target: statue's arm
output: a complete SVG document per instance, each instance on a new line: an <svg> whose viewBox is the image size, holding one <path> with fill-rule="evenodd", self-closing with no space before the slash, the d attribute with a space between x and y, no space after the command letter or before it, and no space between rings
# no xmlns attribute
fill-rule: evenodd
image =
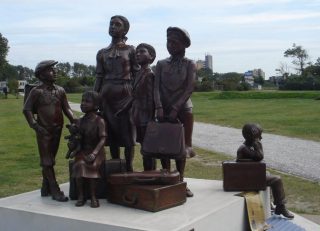
<svg viewBox="0 0 320 231"><path fill-rule="evenodd" d="M185 87L184 92L179 99L172 107L175 111L179 111L182 105L190 98L192 93L194 89L195 80L196 76L196 67L194 63L195 62L190 61L187 68L187 78Z"/></svg>
<svg viewBox="0 0 320 231"><path fill-rule="evenodd" d="M100 92L104 75L105 73L103 65L103 61L102 52L101 50L97 53L96 60L96 77L94 85L93 90L97 92Z"/></svg>

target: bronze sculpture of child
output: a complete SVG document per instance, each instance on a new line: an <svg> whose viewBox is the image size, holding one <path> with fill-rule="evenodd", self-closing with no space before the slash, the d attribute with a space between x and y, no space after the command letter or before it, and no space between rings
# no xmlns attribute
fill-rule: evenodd
<svg viewBox="0 0 320 231"><path fill-rule="evenodd" d="M79 119L77 125L79 128L81 136L81 149L75 156L72 172L72 177L76 178L76 182L78 195L78 199L75 205L78 206L84 206L86 199L84 193L84 188L88 183L90 190L91 202L90 206L93 208L99 207L99 202L96 196L96 179L102 177L99 171L101 165L105 160L105 154L104 147L106 136L105 122L104 122L103 118L96 114L100 103L100 98L98 93L93 91L88 91L83 94L81 104L80 106L82 111L85 115Z"/></svg>
<svg viewBox="0 0 320 231"><path fill-rule="evenodd" d="M252 161L261 161L264 157L263 148L261 142L263 129L257 124L252 124L248 123L243 126L242 132L244 139L245 137L245 142L238 148L237 153L237 161L251 160ZM274 175L270 175L266 175L267 186L271 186L272 193L274 200L274 204L276 205L274 213L277 215L281 215L281 214L285 217L289 219L293 219L294 215L292 214L286 209L285 204L286 203L284 190L282 181L280 176Z"/></svg>
<svg viewBox="0 0 320 231"><path fill-rule="evenodd" d="M151 69L150 65L154 60L156 56L156 51L150 44L142 43L137 46L136 51L136 58L138 63L141 67L140 71L136 75L133 84L133 99L131 111L132 119L136 127L136 141L142 145L144 138L148 122L154 120L154 99L153 95L154 83L154 74ZM154 170L156 167L156 162L154 158L147 157L143 156L143 164L144 170Z"/></svg>
<svg viewBox="0 0 320 231"><path fill-rule="evenodd" d="M59 145L63 123L63 112L73 124L74 120L74 117L66 97L66 94L63 88L54 84L56 77L56 71L54 67L58 62L51 60L46 60L41 62L36 66L35 75L42 83L31 90L24 105L23 112L30 127L34 129L36 133L37 140L40 157L40 164L42 168L42 174L43 178L41 190L41 196L47 196L51 195L52 199L63 202L69 200L60 189L57 183L54 170L55 160Z"/></svg>
<svg viewBox="0 0 320 231"><path fill-rule="evenodd" d="M184 127L186 152L186 157L181 159L176 159L176 165L181 177L182 182L184 178L184 171L187 157L193 157L195 153L192 148L193 115L192 110L193 105L190 98L194 88L194 84L196 73L196 67L193 61L185 57L185 49L189 47L191 43L188 32L178 27L169 27L167 30L167 49L170 55L169 58L159 61L156 66L155 77L155 88L154 92L156 115L157 119L161 121L165 118L172 121L180 120ZM162 160L162 164L164 168L170 169L170 164ZM187 187L187 196L189 197L193 196L193 194Z"/></svg>

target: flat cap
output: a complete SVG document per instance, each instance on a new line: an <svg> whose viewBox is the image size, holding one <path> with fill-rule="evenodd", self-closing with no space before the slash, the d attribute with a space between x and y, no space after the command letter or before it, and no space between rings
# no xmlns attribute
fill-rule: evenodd
<svg viewBox="0 0 320 231"><path fill-rule="evenodd" d="M39 77L40 72L49 67L56 65L58 62L59 61L51 60L43 60L45 61L40 61L42 62L38 63L35 69L35 76L38 77Z"/></svg>
<svg viewBox="0 0 320 231"><path fill-rule="evenodd" d="M175 35L184 42L186 48L188 48L191 44L190 36L188 32L185 30L178 27L168 27L167 30L167 36Z"/></svg>

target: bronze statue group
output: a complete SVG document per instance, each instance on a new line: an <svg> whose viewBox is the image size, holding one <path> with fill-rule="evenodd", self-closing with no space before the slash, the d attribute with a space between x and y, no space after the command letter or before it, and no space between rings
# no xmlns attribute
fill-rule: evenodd
<svg viewBox="0 0 320 231"><path fill-rule="evenodd" d="M81 110L85 115L79 119L75 118L68 103L64 89L54 84L56 78L55 61L51 60L42 61L36 66L35 73L41 84L32 89L26 100L23 111L30 127L34 129L36 133L43 179L41 190L41 196L50 196L57 201L67 201L68 199L60 189L55 178L54 165L63 126L63 113L67 116L71 124L78 128L80 135L74 142L80 142L80 148L69 157L75 157L71 176L76 179L78 195L76 206L84 206L86 198L83 191L84 185L89 185L91 198L91 207L99 207L99 202L96 196L96 179L100 178L99 169L106 157L104 146L109 146L111 158L116 159L120 158L120 147L124 147L124 157L126 161L126 171L133 172L134 147L136 142L143 144L146 132L147 126L150 121L169 122L180 121L184 130L185 156L175 159L176 168L180 174L180 181L184 181L184 171L187 157L195 156L192 146L193 115L192 110L193 105L190 98L193 91L196 74L196 67L193 61L185 57L185 49L189 47L191 43L188 32L178 27L168 27L167 32L167 49L171 57L158 61L154 73L150 67L156 57L156 51L150 44L142 43L136 47L126 44L127 36L130 26L129 21L123 16L117 15L110 18L109 33L112 39L109 46L98 51L96 58L96 80L92 91L85 92L82 96L81 105ZM255 139L249 142L247 137L244 146L239 149L238 154L254 160L262 160L261 156L257 159L252 151L258 146L261 154L262 149L256 141L256 134L261 132L254 132ZM282 214L287 217L293 217L284 206L284 195L281 191L275 201L277 214ZM149 156L143 156L143 166L146 171L156 169L156 159ZM162 169L171 169L170 158L161 158ZM271 177L268 182L272 185L276 185L281 188L278 177ZM186 197L192 197L193 193L186 187ZM73 144L69 142L70 148Z"/></svg>

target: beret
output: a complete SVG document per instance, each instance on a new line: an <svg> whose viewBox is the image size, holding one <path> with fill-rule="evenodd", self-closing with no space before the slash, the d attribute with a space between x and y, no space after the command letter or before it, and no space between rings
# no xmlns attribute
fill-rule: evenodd
<svg viewBox="0 0 320 231"><path fill-rule="evenodd" d="M189 34L186 30L176 27L168 27L167 32L167 36L169 36L173 34L176 34L178 36L182 39L184 43L186 48L188 48L191 44L191 42Z"/></svg>

